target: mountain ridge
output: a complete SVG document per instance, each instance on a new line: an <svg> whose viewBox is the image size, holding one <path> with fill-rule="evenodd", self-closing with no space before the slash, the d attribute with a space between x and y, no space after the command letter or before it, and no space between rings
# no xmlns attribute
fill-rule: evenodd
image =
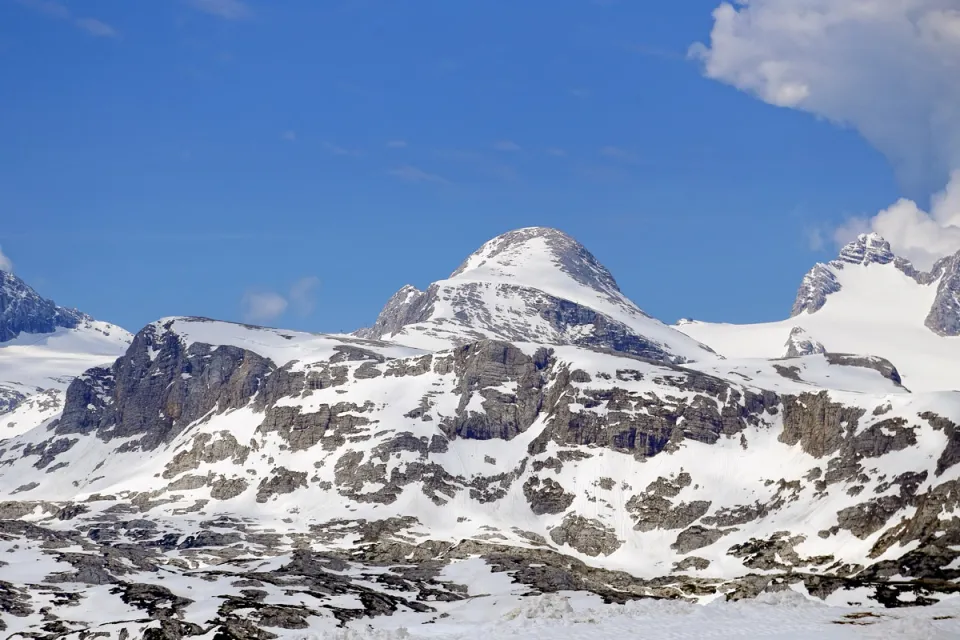
<svg viewBox="0 0 960 640"><path fill-rule="evenodd" d="M447 279L434 282L423 292L408 284L392 296L372 327L359 330L354 335L432 349L452 346L483 338L555 344L575 344L592 348L606 348L663 361L686 362L713 355L709 347L699 344L646 314L621 293L612 275L585 247L559 230L532 226L497 236L468 257Z"/></svg>
<svg viewBox="0 0 960 640"><path fill-rule="evenodd" d="M558 231L533 228L497 236L425 292L407 285L391 298L373 328L350 335L324 335L190 317L165 317L140 329L120 355L69 380L61 407L33 413L33 422L0 443L0 551L9 550L0 615L13 632L36 633L53 623L69 634L104 628L148 638L155 627L173 638L200 636L268 638L275 630L356 626L393 615L405 623L433 624L455 604L481 598L467 586L496 575L526 594L587 591L613 603L650 598L704 603L795 592L799 598L880 608L939 604L954 596L960 573L960 531L952 514L960 507L960 391L927 387L914 362L846 347L865 334L863 312L908 323L907 352L919 334L942 356L922 361L935 368L951 364L950 340L924 328L922 317L939 288L920 284L868 241L873 256L835 270L838 288L820 309L769 327L747 327L746 345L774 349L773 355L751 357L702 349L716 328L692 321L677 328L705 334L688 340L642 313L582 246ZM96 628L70 613L77 609L49 601L51 582L62 600L106 610ZM898 303L853 296L876 277ZM850 321L851 333L825 333L830 324Z"/></svg>

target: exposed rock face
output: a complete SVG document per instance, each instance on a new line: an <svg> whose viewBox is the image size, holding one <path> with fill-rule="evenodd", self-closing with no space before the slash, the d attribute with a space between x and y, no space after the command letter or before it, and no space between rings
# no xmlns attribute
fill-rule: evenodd
<svg viewBox="0 0 960 640"><path fill-rule="evenodd" d="M826 349L823 344L815 340L801 327L794 327L791 331L785 346L786 348L785 357L797 357L825 353Z"/></svg>
<svg viewBox="0 0 960 640"><path fill-rule="evenodd" d="M832 270L827 265L817 264L803 279L791 311L791 317L795 317L805 312L813 313L824 306L829 295L838 292L841 288L840 284Z"/></svg>
<svg viewBox="0 0 960 640"><path fill-rule="evenodd" d="M940 263L943 272L938 287L936 297L925 322L926 326L937 334L944 336L960 336L960 251L953 256Z"/></svg>
<svg viewBox="0 0 960 640"><path fill-rule="evenodd" d="M554 388L566 391L557 395L557 400L548 420L548 426L529 446L530 453L543 452L550 441L560 445L596 445L646 458L654 456L687 438L701 442L714 443L721 437L738 434L749 425L760 424L767 412L775 411L780 399L771 392L759 393L732 388L728 382L697 372L677 367L675 376L665 376L656 380L679 391L694 392L694 396L688 400L668 393L661 396L632 393L619 387L597 391L568 387L569 373L560 372ZM603 406L602 414L591 410Z"/></svg>
<svg viewBox="0 0 960 640"><path fill-rule="evenodd" d="M583 554L594 557L601 555L607 556L616 551L622 544L614 532L596 520L591 520L575 514L568 514L560 525L550 531L550 537L558 545L568 545Z"/></svg>
<svg viewBox="0 0 960 640"><path fill-rule="evenodd" d="M857 239L847 244L841 249L838 261L846 264L865 265L874 263L879 264L887 264L893 262L895 258L889 243L876 233L860 234Z"/></svg>
<svg viewBox="0 0 960 640"><path fill-rule="evenodd" d="M895 366L889 361L884 358L876 356L862 356L838 353L827 353L826 358L829 363L833 365L859 367L873 369L880 373L883 376L898 385L902 385L902 380L899 372Z"/></svg>
<svg viewBox="0 0 960 640"><path fill-rule="evenodd" d="M426 292L421 291L410 285L406 285L391 297L380 313L375 323L372 327L360 329L354 333L359 337L370 339L379 339L396 333L401 330L404 326L422 321L429 317L431 298Z"/></svg>
<svg viewBox="0 0 960 640"><path fill-rule="evenodd" d="M541 479L536 476L532 476L524 483L523 491L534 514L538 515L563 513L573 502L575 496L565 491L562 485L551 478Z"/></svg>
<svg viewBox="0 0 960 640"><path fill-rule="evenodd" d="M838 258L826 264L818 263L804 278L793 306L791 316L795 317L806 311L810 313L816 312L824 306L829 295L840 290L840 284L835 274L847 265L889 264L897 260L890 247L889 243L876 233L858 235L857 239L842 247ZM919 279L919 273L907 262L901 261L896 264L904 272L912 270Z"/></svg>
<svg viewBox="0 0 960 640"><path fill-rule="evenodd" d="M214 410L221 412L245 406L261 386L265 378L275 367L272 362L252 352L229 346L213 346L196 343L186 347L178 335L157 325L150 325L137 334L126 355L118 360L111 369L95 369L76 379L69 387L63 417L52 426L58 435L94 433L102 440L139 437L133 447L149 450L170 441L187 425Z"/></svg>
<svg viewBox="0 0 960 640"><path fill-rule="evenodd" d="M843 247L838 258L826 264L819 263L804 277L793 306L791 317L795 317L805 312L813 313L821 309L826 303L828 296L839 291L841 286L837 276L846 267L853 265L883 265L890 264L921 286L937 283L937 294L925 320L925 325L932 331L943 336L960 336L960 253L938 260L928 272L919 270L907 260L894 255L888 242L875 233L861 235Z"/></svg>
<svg viewBox="0 0 960 640"><path fill-rule="evenodd" d="M799 443L806 453L819 458L836 452L840 447L848 430L854 430L864 410L849 408L830 400L827 391L817 394L807 393L797 397L790 396L784 397L783 431L779 438L781 442L792 446Z"/></svg>
<svg viewBox="0 0 960 640"><path fill-rule="evenodd" d="M544 389L550 364L550 351L540 349L532 358L511 344L494 341L482 341L462 347L455 352L454 369L459 382L457 389L461 399L455 417L445 420L441 425L448 437L461 437L480 440L497 439L509 440L526 430L538 416L544 403ZM482 412L469 409L476 395L481 399ZM516 389L505 393L504 387Z"/></svg>
<svg viewBox="0 0 960 640"><path fill-rule="evenodd" d="M91 318L76 310L57 306L53 301L43 298L19 278L8 272L0 271L0 343L13 339L22 332L31 333L50 333L59 328L74 328Z"/></svg>
<svg viewBox="0 0 960 640"><path fill-rule="evenodd" d="M693 526L678 534L676 541L670 546L680 554L686 554L695 550L710 546L735 529L726 530L716 529L710 529L700 526Z"/></svg>

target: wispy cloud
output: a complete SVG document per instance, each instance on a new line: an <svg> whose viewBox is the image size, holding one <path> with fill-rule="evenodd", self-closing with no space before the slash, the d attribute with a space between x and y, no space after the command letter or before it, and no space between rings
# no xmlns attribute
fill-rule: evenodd
<svg viewBox="0 0 960 640"><path fill-rule="evenodd" d="M274 321L282 316L291 308L298 316L305 317L312 313L316 305L316 297L320 284L319 278L312 276L299 279L293 284L286 295L276 291L264 290L249 290L245 292L241 300L241 315L244 322L257 323Z"/></svg>
<svg viewBox="0 0 960 640"><path fill-rule="evenodd" d="M297 135L295 131L291 130L287 130L281 134L281 138L286 141L293 142L297 141Z"/></svg>
<svg viewBox="0 0 960 640"><path fill-rule="evenodd" d="M17 0L20 4L53 19L68 21L78 28L94 37L103 37L114 38L120 35L115 28L103 21L89 17L75 17L68 6L54 0Z"/></svg>
<svg viewBox="0 0 960 640"><path fill-rule="evenodd" d="M513 141L509 140L499 140L494 143L493 148L499 151L508 152L516 152L521 151L520 145Z"/></svg>
<svg viewBox="0 0 960 640"><path fill-rule="evenodd" d="M252 17L253 13L252 9L245 3L240 0L186 0L191 7L205 13L227 20L242 20Z"/></svg>
<svg viewBox="0 0 960 640"><path fill-rule="evenodd" d="M289 298L290 303L296 313L301 316L307 316L311 314L315 308L317 291L320 286L320 279L313 276L299 279L290 289Z"/></svg>
<svg viewBox="0 0 960 640"><path fill-rule="evenodd" d="M241 301L241 311L242 317L245 322L257 323L275 320L284 314L289 304L286 298L278 293L270 291L247 291Z"/></svg>
<svg viewBox="0 0 960 640"><path fill-rule="evenodd" d="M826 242L822 228L816 227L809 227L804 230L804 236L809 250L816 252L822 251L826 247Z"/></svg>
<svg viewBox="0 0 960 640"><path fill-rule="evenodd" d="M600 154L604 157L624 162L636 162L636 156L631 152L622 148L614 146L606 146L600 149Z"/></svg>
<svg viewBox="0 0 960 640"><path fill-rule="evenodd" d="M440 183L445 184L449 182L439 175L432 173L411 165L403 165L389 170L388 174L401 180L416 183Z"/></svg>
<svg viewBox="0 0 960 640"><path fill-rule="evenodd" d="M13 272L13 264L11 260L4 254L0 246L0 271Z"/></svg>
<svg viewBox="0 0 960 640"><path fill-rule="evenodd" d="M118 33L113 27L99 20L92 18L82 18L76 20L75 23L78 27L95 37L117 37Z"/></svg>
<svg viewBox="0 0 960 640"><path fill-rule="evenodd" d="M546 149L546 154L556 157L565 157L568 155L566 150L558 147L551 147Z"/></svg>
<svg viewBox="0 0 960 640"><path fill-rule="evenodd" d="M334 155L341 156L359 157L363 153L359 150L344 148L329 142L325 142L324 147L328 152Z"/></svg>
<svg viewBox="0 0 960 640"><path fill-rule="evenodd" d="M408 142L404 140L397 139L391 140L386 143L387 148L398 149L405 148L408 146Z"/></svg>

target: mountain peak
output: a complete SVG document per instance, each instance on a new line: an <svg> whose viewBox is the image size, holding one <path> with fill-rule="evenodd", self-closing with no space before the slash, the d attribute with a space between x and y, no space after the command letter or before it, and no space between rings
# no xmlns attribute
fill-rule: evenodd
<svg viewBox="0 0 960 640"><path fill-rule="evenodd" d="M546 227L529 227L508 232L492 239L471 255L450 275L450 280L507 280L519 284L539 284L545 279L555 280L564 276L577 284L607 295L619 294L620 290L611 273L580 243L562 231Z"/></svg>
<svg viewBox="0 0 960 640"><path fill-rule="evenodd" d="M514 230L491 239L468 257L447 279L432 283L424 292L407 285L389 300L373 327L357 330L354 335L369 339L382 339L429 350L438 350L484 339L559 345L573 345L622 352L654 360L684 362L698 359L711 352L708 348L645 314L621 292L612 275L584 246L562 231L541 226Z"/></svg>
<svg viewBox="0 0 960 640"><path fill-rule="evenodd" d="M866 265L871 263L886 264L894 261L896 257L891 249L890 243L876 232L867 234L861 234L854 240L845 245L841 250L838 259L841 263Z"/></svg>
<svg viewBox="0 0 960 640"><path fill-rule="evenodd" d="M0 343L16 338L20 333L51 333L60 328L72 329L91 318L77 310L60 307L52 301L42 297L21 279L10 272L0 271Z"/></svg>

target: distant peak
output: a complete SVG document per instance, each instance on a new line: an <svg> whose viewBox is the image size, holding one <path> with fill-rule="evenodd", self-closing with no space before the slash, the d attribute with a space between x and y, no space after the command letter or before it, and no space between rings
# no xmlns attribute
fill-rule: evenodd
<svg viewBox="0 0 960 640"><path fill-rule="evenodd" d="M469 277L471 272L491 272L504 276L522 280L524 275L541 276L545 270L558 271L580 284L608 295L619 292L619 288L611 273L581 244L569 235L559 230L546 227L528 227L505 233L490 240L470 256L451 274L450 278Z"/></svg>
<svg viewBox="0 0 960 640"><path fill-rule="evenodd" d="M889 244L883 237L876 233L861 234L853 241L844 246L841 250L838 260L848 264L861 264L865 265L873 263L886 264L893 262L896 258Z"/></svg>

